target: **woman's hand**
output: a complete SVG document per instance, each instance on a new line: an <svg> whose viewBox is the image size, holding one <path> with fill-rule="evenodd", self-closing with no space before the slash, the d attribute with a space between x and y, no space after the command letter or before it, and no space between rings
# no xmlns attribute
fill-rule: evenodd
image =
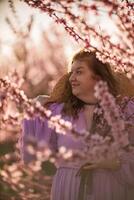
<svg viewBox="0 0 134 200"><path fill-rule="evenodd" d="M107 159L99 162L86 164L85 164L82 168L86 170L89 169L87 170L96 169L105 169L116 170L120 168L121 167L121 163L119 159Z"/></svg>
<svg viewBox="0 0 134 200"><path fill-rule="evenodd" d="M108 159L98 162L94 163L96 162L93 163L89 162L91 163L87 163L81 166L76 175L80 175L82 173L87 170L100 169L104 169L117 170L121 167L121 163L119 159Z"/></svg>

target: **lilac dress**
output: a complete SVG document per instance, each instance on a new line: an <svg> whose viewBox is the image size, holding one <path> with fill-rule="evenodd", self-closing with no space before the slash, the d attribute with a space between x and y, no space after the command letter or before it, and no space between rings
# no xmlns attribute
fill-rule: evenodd
<svg viewBox="0 0 134 200"><path fill-rule="evenodd" d="M92 183L88 189L89 190L88 194L86 193L83 198L85 200L134 200L134 155L131 153L126 153L123 158L121 168L118 170L114 171L106 169L97 169L92 171ZM80 183L80 176L76 176L76 172L77 172L79 168L78 164L72 163L65 164L64 161L57 163L57 169L56 173L53 178L53 181L51 191L51 200L78 200L79 189ZM39 142L44 140L49 143L51 138L52 130L51 128L48 128L47 120L42 121L37 117L30 120L23 119L23 130L21 140L21 147L22 159L26 162L33 158L29 156L25 150L25 138L29 135L34 136ZM50 141L54 148L59 148L60 146L64 146L70 149L83 149L83 144L80 140L78 141L74 140L70 135L65 135L57 134L57 140ZM76 125L78 132L86 128L86 124L84 119L84 115L83 111L79 111L79 118L74 120L72 117L65 116L64 119L69 121ZM50 106L51 112L52 110L52 115L60 114L63 106L64 105L55 103ZM130 101L127 106L125 110L125 114L128 118L134 111L134 103ZM131 135L130 141L134 144L134 131Z"/></svg>

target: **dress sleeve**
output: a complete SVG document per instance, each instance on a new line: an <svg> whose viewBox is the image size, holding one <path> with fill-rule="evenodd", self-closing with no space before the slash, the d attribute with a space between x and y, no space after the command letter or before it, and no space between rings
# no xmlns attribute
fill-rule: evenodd
<svg viewBox="0 0 134 200"><path fill-rule="evenodd" d="M34 117L36 118L28 119L23 119L22 122L21 127L22 125L22 130L19 141L20 145L20 150L21 158L24 163L27 163L35 159L35 155L30 154L27 150L27 145L29 141L32 141L34 144L34 141L38 143L40 142L44 142L47 143L52 150L56 150L57 148L57 135L53 129L49 128L48 124L48 120L46 119L43 120L38 117ZM58 105L55 103L49 107L50 111L51 109L52 115L57 115Z"/></svg>
<svg viewBox="0 0 134 200"><path fill-rule="evenodd" d="M113 172L116 177L121 184L124 184L131 187L134 187L134 151L132 152L128 151L124 151L124 152L121 158L121 168L118 170L114 172ZM127 120L129 119L129 128L128 126L129 140L131 145L134 146L134 102L132 101L130 101L126 107L125 111Z"/></svg>
<svg viewBox="0 0 134 200"><path fill-rule="evenodd" d="M35 156L29 153L28 154L27 147L28 142L30 139L33 140L35 139L35 119L23 119L21 125L22 130L19 141L20 145L20 150L21 158L24 163L26 163L36 158L35 157Z"/></svg>

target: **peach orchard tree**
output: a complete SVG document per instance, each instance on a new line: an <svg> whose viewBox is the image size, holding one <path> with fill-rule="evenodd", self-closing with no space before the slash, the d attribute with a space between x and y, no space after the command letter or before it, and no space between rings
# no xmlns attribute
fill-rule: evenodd
<svg viewBox="0 0 134 200"><path fill-rule="evenodd" d="M87 148L87 138L92 147L89 152L73 152L70 150L69 152L62 148L59 152L54 154L45 143L42 148L42 145L38 144L29 137L28 149L30 154L36 154L37 159L29 164L25 166L20 162L18 139L22 130L20 126L23 116L31 117L38 115L42 118L46 117L50 122L51 127L58 131L59 127L64 135L70 129L73 136L78 138L78 133L70 123L62 120L59 116L55 118L51 116L51 112L43 107L39 102L33 101L30 97L35 97L27 91L28 97L24 93L22 85L22 79L16 71L10 75L0 78L0 153L0 164L1 168L0 173L0 184L1 188L0 195L2 199L50 199L50 193L52 175L55 171L55 167L54 163L56 159L68 159L72 160L87 159L96 159L99 151L100 160L105 151L111 150L108 155L116 149L121 150L122 146L128 144L128 134L123 134L126 126L124 120L120 117L119 110L112 95L108 93L107 85L101 81L96 88L96 97L101 101L102 109L105 110L105 115L112 131L115 141L110 150L108 138L103 138L96 134L94 137L89 137L86 133L83 139ZM97 58L103 62L109 62L114 71L129 77L133 83L134 67L134 18L134 3L129 1L106 0L88 1L64 0L59 1L51 0L24 0L24 2L33 8L38 9L43 13L47 13L50 18L52 18L56 26L61 26L65 29L65 34L74 40L79 46L91 51L96 51ZM30 69L36 75L37 71L33 67L38 66L45 71L48 60L44 61L43 53L35 60L36 51L35 53L31 45L31 48L26 47L30 40L29 35L21 31L16 35L20 43L17 42L15 48L15 55L23 67L24 76L28 78ZM103 11L109 23L113 23L115 32L114 35L109 32L108 27L103 27L101 21ZM41 81L47 83L41 84L43 89L45 85L47 90L49 79L54 80L55 76L49 78L47 72L45 78L40 76ZM123 99L121 108L124 109L124 105L131 99L127 97ZM29 34L33 23L32 17L27 29ZM15 14L14 3L10 0L9 5ZM60 76L64 73L64 69L56 67ZM35 96L42 92L39 85L35 92ZM31 79L29 86L34 90L34 84ZM9 18L7 21L16 34ZM134 112L132 110L131 118L133 123ZM56 44L53 44L52 53L56 48ZM51 53L50 59L54 58ZM57 67L59 64L59 60L57 60ZM21 45L21 51L18 50L20 46ZM130 101L134 101L133 96Z"/></svg>

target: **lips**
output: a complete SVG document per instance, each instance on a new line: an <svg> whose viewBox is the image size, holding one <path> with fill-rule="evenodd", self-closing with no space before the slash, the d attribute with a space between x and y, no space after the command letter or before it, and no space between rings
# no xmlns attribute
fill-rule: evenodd
<svg viewBox="0 0 134 200"><path fill-rule="evenodd" d="M72 87L76 87L80 85L78 84L72 84Z"/></svg>

